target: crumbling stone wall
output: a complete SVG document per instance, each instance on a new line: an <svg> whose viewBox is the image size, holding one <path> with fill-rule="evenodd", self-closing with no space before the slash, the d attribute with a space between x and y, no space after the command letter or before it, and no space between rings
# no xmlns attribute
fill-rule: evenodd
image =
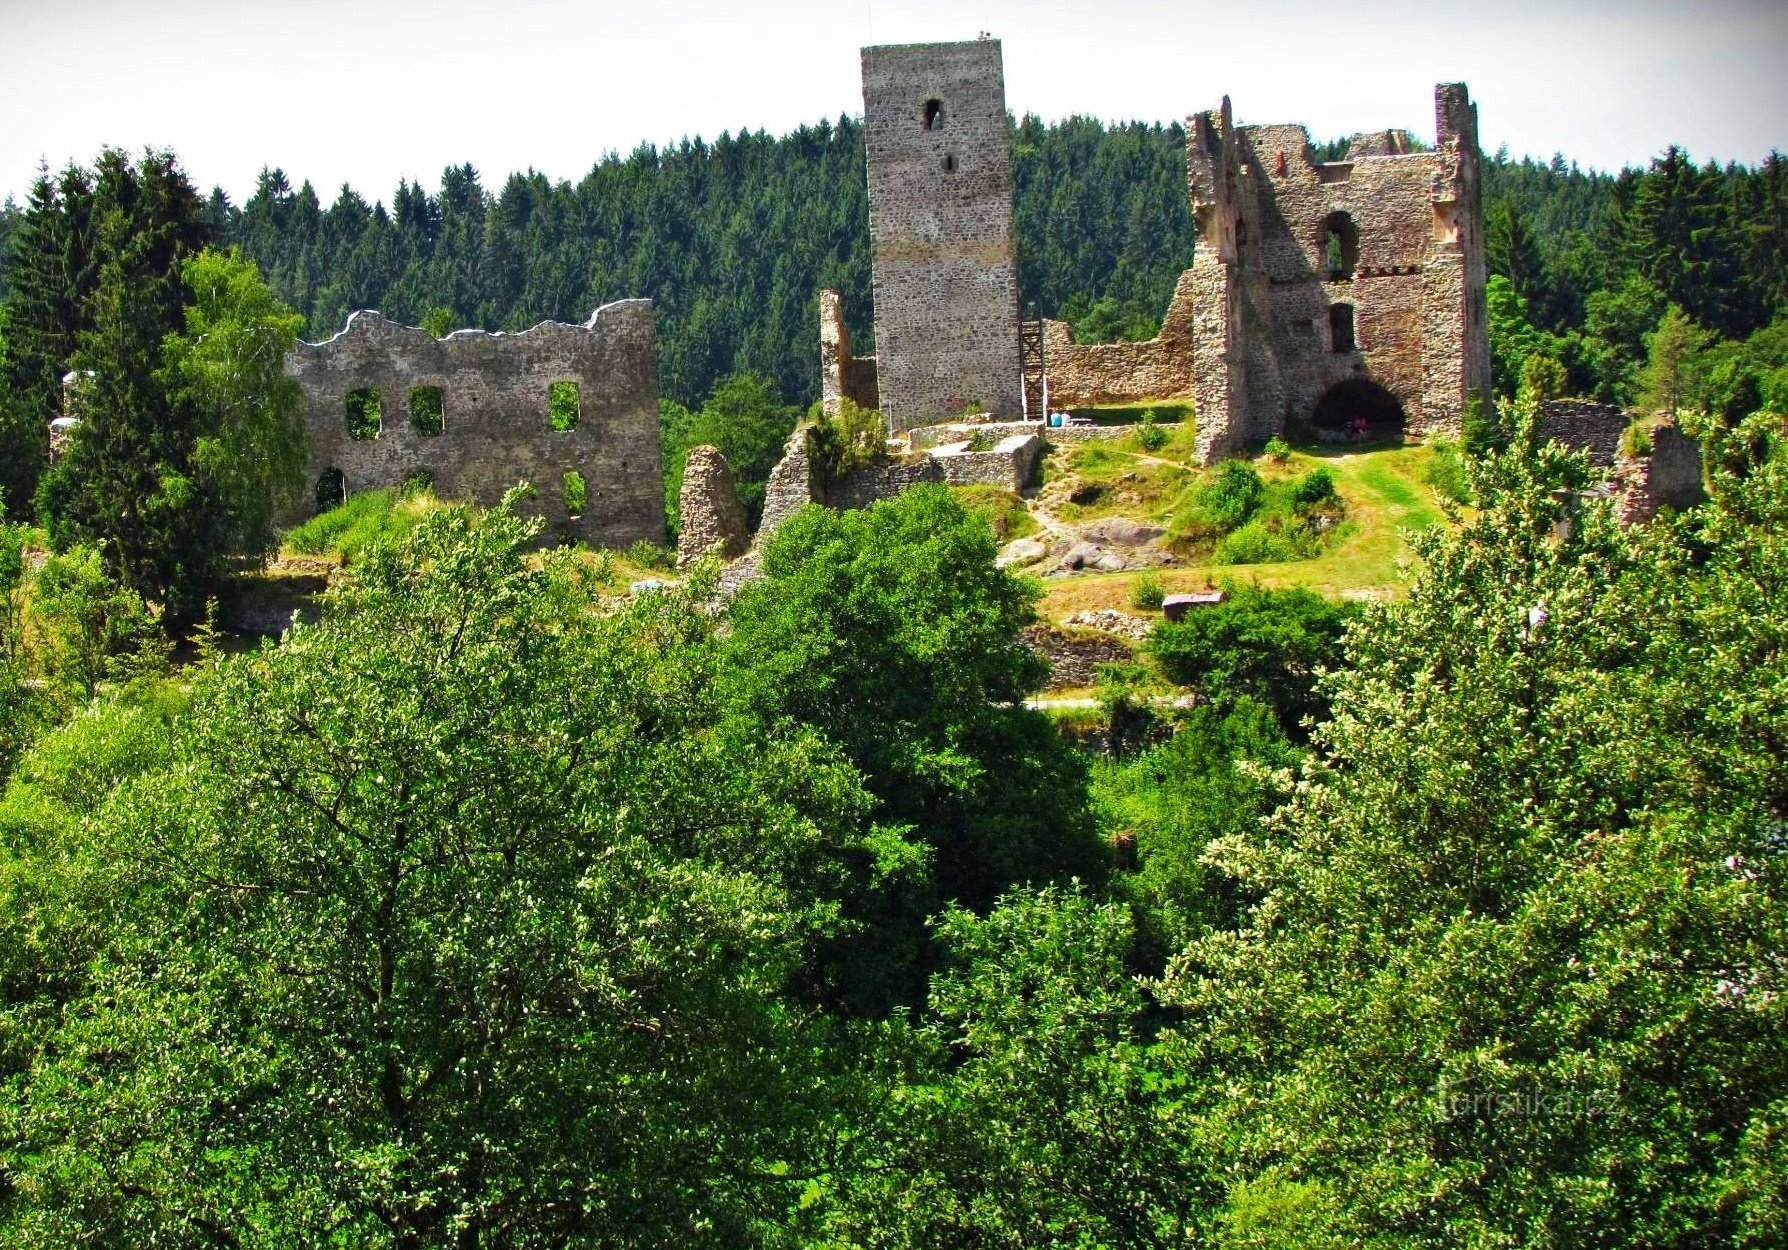
<svg viewBox="0 0 1788 1250"><path fill-rule="evenodd" d="M1035 433L1024 432L1005 436L989 449L978 451L970 450L968 444L949 444L931 453L931 460L940 468L944 482L953 485L991 485L1015 492L1023 491L1035 482L1037 466L1046 449L1045 441Z"/></svg>
<svg viewBox="0 0 1788 1250"><path fill-rule="evenodd" d="M1192 272L1193 378L1200 458L1209 463L1315 415L1319 402L1342 382L1365 382L1395 401L1411 431L1456 430L1471 393L1489 394L1489 354L1484 302L1485 280L1475 110L1462 83L1436 86L1436 149L1417 153L1401 131L1357 136L1343 162L1314 163L1305 127L1292 125L1235 127L1229 102L1191 119L1188 143L1188 182L1198 243ZM1340 265L1330 264L1330 232L1337 236Z"/></svg>
<svg viewBox="0 0 1788 1250"><path fill-rule="evenodd" d="M843 398L849 398L861 408L875 409L880 407L876 356L858 357L852 354L851 336L844 318L842 299L836 291L822 290L820 294L820 337L822 410L829 416L837 416Z"/></svg>
<svg viewBox="0 0 1788 1250"><path fill-rule="evenodd" d="M1626 412L1618 406L1589 400L1560 398L1544 401L1537 415L1537 432L1542 439L1555 441L1566 447L1589 452L1592 462L1603 469L1613 466L1619 453L1622 436L1630 423Z"/></svg>
<svg viewBox="0 0 1788 1250"><path fill-rule="evenodd" d="M1021 635L1024 644L1049 665L1050 674L1044 686L1045 691L1088 687L1097 684L1099 665L1132 662L1135 657L1130 647L1112 635L1089 630L1065 630L1046 623L1037 623L1025 628Z"/></svg>
<svg viewBox="0 0 1788 1250"><path fill-rule="evenodd" d="M723 454L714 446L698 445L687 453L679 495L679 534L677 562L680 568L710 554L729 561L743 553L749 540L744 510L739 501L734 476Z"/></svg>
<svg viewBox="0 0 1788 1250"><path fill-rule="evenodd" d="M1653 520L1661 508L1685 509L1700 503L1705 499L1701 450L1699 443L1682 432L1673 421L1662 421L1651 430L1651 453L1642 457L1619 457L1616 463L1614 475L1622 490L1619 503L1619 515L1625 525Z"/></svg>
<svg viewBox="0 0 1788 1250"><path fill-rule="evenodd" d="M650 300L629 300L603 306L581 327L548 321L516 335L461 330L441 339L370 312L355 312L341 333L322 343L299 343L285 363L303 391L311 483L338 472L347 493L401 485L416 474L427 474L438 494L490 506L519 481L532 482L538 494L526 505L545 516L557 537L613 547L665 539L654 352L654 315ZM347 417L349 393L376 391L382 415L374 438L351 437ZM549 388L555 383L576 384L576 428L555 430L549 417ZM410 400L415 388L439 388L440 430L432 434L411 419ZM565 477L570 472L583 478L584 512L574 516L566 510ZM315 511L309 495L284 522L291 523Z"/></svg>
<svg viewBox="0 0 1788 1250"><path fill-rule="evenodd" d="M1018 417L1022 412L1009 130L999 41L985 39L962 43L869 47L861 51L879 398L891 430L898 431L958 415L973 404L999 417Z"/></svg>
<svg viewBox="0 0 1788 1250"><path fill-rule="evenodd" d="M1192 270L1182 273L1157 337L1143 342L1081 345L1073 341L1071 325L1046 318L1043 328L1049 406L1054 410L1090 405L1127 403L1190 394L1193 384L1195 325L1195 282Z"/></svg>

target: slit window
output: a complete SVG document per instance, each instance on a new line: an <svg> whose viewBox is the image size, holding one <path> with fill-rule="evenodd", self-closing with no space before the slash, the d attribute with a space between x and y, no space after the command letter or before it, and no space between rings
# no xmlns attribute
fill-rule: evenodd
<svg viewBox="0 0 1788 1250"><path fill-rule="evenodd" d="M942 103L936 97L925 101L922 112L922 120L925 131L942 131L944 127L944 115Z"/></svg>
<svg viewBox="0 0 1788 1250"><path fill-rule="evenodd" d="M417 433L426 437L439 436L444 430L444 397L443 388L439 386L417 386L410 390L408 400L409 411L412 426Z"/></svg>
<svg viewBox="0 0 1788 1250"><path fill-rule="evenodd" d="M944 172L949 173L953 173L957 168L957 162L956 157L952 154L945 154L942 159L941 165Z"/></svg>
<svg viewBox="0 0 1788 1250"><path fill-rule="evenodd" d="M580 416L580 397L579 384L574 381L557 381L550 384L548 390L548 415L551 428L556 431L565 432L577 428Z"/></svg>
<svg viewBox="0 0 1788 1250"><path fill-rule="evenodd" d="M345 477L341 470L332 467L326 469L319 475L315 487L315 497L316 511L320 514L340 506L346 499L346 490Z"/></svg>
<svg viewBox="0 0 1788 1250"><path fill-rule="evenodd" d="M563 474L562 489L564 509L569 516L576 517L580 516L585 512L587 505L587 488L585 480L579 472L572 470Z"/></svg>
<svg viewBox="0 0 1788 1250"><path fill-rule="evenodd" d="M1329 317L1331 351L1335 353L1347 353L1355 350L1354 306L1350 304L1337 303L1330 306Z"/></svg>
<svg viewBox="0 0 1788 1250"><path fill-rule="evenodd" d="M382 403L380 391L370 388L359 388L348 392L345 401L345 420L347 433L351 439L363 441L376 439L380 433L382 418Z"/></svg>

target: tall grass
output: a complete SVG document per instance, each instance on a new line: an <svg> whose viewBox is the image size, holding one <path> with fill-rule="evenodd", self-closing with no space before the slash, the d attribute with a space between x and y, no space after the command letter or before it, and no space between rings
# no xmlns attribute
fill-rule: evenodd
<svg viewBox="0 0 1788 1250"><path fill-rule="evenodd" d="M349 562L381 539L398 540L410 533L426 514L444 505L428 491L401 492L389 488L358 492L341 505L314 517L286 533L283 546L290 553L317 556L335 555Z"/></svg>

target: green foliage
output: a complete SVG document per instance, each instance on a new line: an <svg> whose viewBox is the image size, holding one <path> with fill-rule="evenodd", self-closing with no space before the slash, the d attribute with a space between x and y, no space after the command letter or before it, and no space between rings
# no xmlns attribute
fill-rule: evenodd
<svg viewBox="0 0 1788 1250"><path fill-rule="evenodd" d="M1223 1129L1241 1167L1226 1219L1278 1227L1297 1244L1368 1244L1394 1226L1408 1239L1445 1244L1523 1244L1541 1233L1565 1244L1765 1243L1783 1211L1779 1182L1765 1180L1787 1062L1779 996L1757 997L1785 941L1777 799L1782 781L1784 529L1788 484L1781 447L1718 480L1707 510L1642 532L1622 532L1603 503L1559 503L1588 479L1582 458L1538 443L1524 419L1509 452L1484 463L1482 508L1458 533L1431 529L1416 539L1423 562L1407 603L1371 605L1348 637L1350 665L1327 683L1335 716L1317 735L1318 760L1271 822L1208 850L1203 862L1264 893L1248 924L1195 941L1169 970L1163 996L1198 1025L1183 1038L1188 1068L1222 1080L1235 1113ZM1556 525L1562 505L1579 513L1562 539Z"/></svg>
<svg viewBox="0 0 1788 1250"><path fill-rule="evenodd" d="M1699 355L1707 344L1708 336L1692 323L1679 307L1670 304L1656 328L1646 339L1647 353L1646 364L1640 379L1639 404L1648 412L1672 412L1691 405L1697 389L1695 378Z"/></svg>
<svg viewBox="0 0 1788 1250"><path fill-rule="evenodd" d="M432 337L439 339L445 337L455 329L455 317L452 308L437 305L429 308L422 313L417 324Z"/></svg>
<svg viewBox="0 0 1788 1250"><path fill-rule="evenodd" d="M564 473L562 483L562 504L567 514L573 516L581 516L587 508L587 486L585 480L581 474L573 470Z"/></svg>
<svg viewBox="0 0 1788 1250"><path fill-rule="evenodd" d="M1291 455L1291 448L1280 436L1274 436L1268 439L1263 449L1263 455L1275 463L1285 463Z"/></svg>
<svg viewBox="0 0 1788 1250"><path fill-rule="evenodd" d="M1333 475L1326 467L1318 466L1296 481L1291 490L1291 496L1294 506L1304 510L1322 504L1336 497Z"/></svg>
<svg viewBox="0 0 1788 1250"><path fill-rule="evenodd" d="M356 493L341 505L311 518L283 535L283 547L296 554L319 556L334 555L348 563L356 562L378 544L404 540L427 514L442 506L425 487L401 491L378 489Z"/></svg>
<svg viewBox="0 0 1788 1250"><path fill-rule="evenodd" d="M1538 404L1563 395L1568 384L1566 371L1562 363L1553 357L1536 352L1527 357L1522 366L1517 396Z"/></svg>
<svg viewBox="0 0 1788 1250"><path fill-rule="evenodd" d="M835 416L821 412L813 420L808 433L810 450L815 462L828 473L839 475L870 465L885 455L887 432L885 419L877 410L860 408L847 397L840 400L839 409Z"/></svg>
<svg viewBox="0 0 1788 1250"><path fill-rule="evenodd" d="M717 381L704 406L694 413L671 400L660 399L661 438L664 458L667 515L673 533L678 527L679 491L689 448L708 444L720 450L733 472L737 491L749 524L755 526L760 520L765 486L799 418L799 409L783 404L768 378L755 374L734 374Z"/></svg>
<svg viewBox="0 0 1788 1250"><path fill-rule="evenodd" d="M676 553L674 549L641 539L632 544L627 551L627 559L637 567L662 572L670 572L675 570Z"/></svg>
<svg viewBox="0 0 1788 1250"><path fill-rule="evenodd" d="M408 406L412 428L419 434L428 437L440 435L444 428L444 390L438 386L418 386L411 389L408 398Z"/></svg>
<svg viewBox="0 0 1788 1250"><path fill-rule="evenodd" d="M1159 333L1161 318L1135 302L1122 302L1107 296L1093 301L1080 297L1071 298L1061 309L1061 316L1072 324L1074 341L1080 344L1091 344L1148 341Z"/></svg>
<svg viewBox="0 0 1788 1250"><path fill-rule="evenodd" d="M997 542L1004 544L1037 532L1039 526L1020 496L1010 490L990 484L971 484L951 488L952 493L963 506L986 524Z"/></svg>
<svg viewBox="0 0 1788 1250"><path fill-rule="evenodd" d="M1139 446L1143 451L1151 453L1158 452L1168 444L1171 435L1158 424L1153 412L1146 412L1136 432L1136 439Z"/></svg>
<svg viewBox="0 0 1788 1250"><path fill-rule="evenodd" d="M828 1025L786 993L804 944L828 932L828 915L789 891L782 877L862 806L852 778L820 744L711 726L699 685L710 626L687 602L654 595L621 615L596 615L568 556L526 561L532 531L501 512L481 520L461 508L432 515L401 548L376 548L316 628L297 627L277 649L220 663L172 727L168 746L118 761L135 774L72 796L90 815L76 844L51 795L8 794L1 907L7 1200L0 1207L0 1238L16 1246L209 1240L423 1244L469 1239L542 1246L587 1238L659 1245L701 1225L721 1244L747 1244L790 1215L818 1160ZM70 789L51 760L25 772L31 790Z"/></svg>
<svg viewBox="0 0 1788 1250"><path fill-rule="evenodd" d="M1130 597L1131 605L1139 610L1152 611L1160 611L1165 595L1165 587L1159 573L1145 572L1136 577L1131 586Z"/></svg>
<svg viewBox="0 0 1788 1250"><path fill-rule="evenodd" d="M576 428L581 414L580 392L578 383L571 381L555 381L548 385L548 411L550 428L556 431L565 432Z"/></svg>
<svg viewBox="0 0 1788 1250"><path fill-rule="evenodd" d="M254 266L236 249L223 253L208 249L184 262L180 276L192 294L183 330L164 340L164 369L177 403L193 412L197 428L190 460L198 474L215 485L226 520L225 542L233 553L261 554L273 545L273 511L298 499L305 486L306 444L300 414L302 396L296 381L284 373L284 360L295 344L302 318L274 298ZM433 388L435 432L439 432L440 388Z"/></svg>
<svg viewBox="0 0 1788 1250"><path fill-rule="evenodd" d="M76 548L47 560L34 582L34 617L38 632L39 660L51 681L61 688L67 701L83 701L93 698L105 681L138 673L146 660L152 668L155 662L156 619L138 594L118 584L105 570L97 552L89 548Z"/></svg>
<svg viewBox="0 0 1788 1250"><path fill-rule="evenodd" d="M1043 684L1043 663L1021 643L1017 631L1031 620L1037 588L994 566L995 544L985 525L941 487L919 487L865 510L841 513L811 507L780 525L764 552L764 580L747 586L733 602L728 649L738 694L755 719L808 725L839 745L876 798L877 858L852 864L842 903L857 931L839 944L823 973L828 992L863 1011L921 1002L929 957L923 922L948 898L983 909L1014 883L1102 877L1105 856L1087 819L1085 764L1022 699Z"/></svg>
<svg viewBox="0 0 1788 1250"><path fill-rule="evenodd" d="M1656 418L1648 417L1635 418L1623 431L1619 443L1619 450L1621 454L1631 457L1642 457L1650 455L1653 449L1653 432Z"/></svg>
<svg viewBox="0 0 1788 1250"><path fill-rule="evenodd" d="M1162 622L1152 634L1147 647L1169 679L1219 700L1248 695L1274 709L1287 733L1298 734L1305 718L1322 719L1328 703L1318 690L1319 671L1341 663L1343 632L1352 612L1302 588L1265 589L1253 584L1225 583L1226 601L1190 612L1179 622Z"/></svg>
<svg viewBox="0 0 1788 1250"><path fill-rule="evenodd" d="M1176 516L1176 531L1190 537L1225 534L1244 524L1258 509L1265 495L1265 487L1257 471L1246 461L1231 460L1222 462L1211 480L1195 489L1190 508Z"/></svg>
<svg viewBox="0 0 1788 1250"><path fill-rule="evenodd" d="M1428 484L1441 499L1462 505L1470 502L1470 484L1464 449L1459 442L1446 437L1436 437L1429 440L1433 455L1423 471Z"/></svg>

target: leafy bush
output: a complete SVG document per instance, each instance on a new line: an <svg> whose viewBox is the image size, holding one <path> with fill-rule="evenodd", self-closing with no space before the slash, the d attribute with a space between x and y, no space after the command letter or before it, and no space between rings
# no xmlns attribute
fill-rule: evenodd
<svg viewBox="0 0 1788 1250"><path fill-rule="evenodd" d="M1155 611L1161 608L1165 595L1165 589L1161 576L1153 572L1146 572L1139 575L1132 584L1130 598L1132 606L1140 610Z"/></svg>
<svg viewBox="0 0 1788 1250"><path fill-rule="evenodd" d="M1470 502L1470 484L1464 454L1458 441L1443 437L1436 437L1431 442L1433 455L1424 468L1425 480L1438 496L1459 504Z"/></svg>
<svg viewBox="0 0 1788 1250"><path fill-rule="evenodd" d="M1268 440L1263 449L1263 454L1269 459L1276 463L1285 463L1291 455L1291 447L1279 436L1274 436Z"/></svg>
<svg viewBox="0 0 1788 1250"><path fill-rule="evenodd" d="M1136 435L1138 445L1145 451L1152 453L1161 450L1169 441L1169 433L1158 424L1152 412L1144 415Z"/></svg>
<svg viewBox="0 0 1788 1250"><path fill-rule="evenodd" d="M808 432L810 450L816 462L827 472L838 475L869 465L885 454L887 436L885 419L877 410L861 408L849 399L843 398L836 416L819 413Z"/></svg>
<svg viewBox="0 0 1788 1250"><path fill-rule="evenodd" d="M676 555L674 549L642 539L637 541L628 548L627 557L630 562L643 569L666 572L673 571L675 567Z"/></svg>
<svg viewBox="0 0 1788 1250"><path fill-rule="evenodd" d="M1215 561L1223 565L1278 563L1299 558L1293 548L1278 531L1262 521L1256 520L1248 523L1226 535L1218 542L1214 554Z"/></svg>
<svg viewBox="0 0 1788 1250"><path fill-rule="evenodd" d="M1226 582L1227 601L1190 612L1181 621L1158 624L1146 645L1170 681L1193 687L1219 704L1247 695L1274 707L1286 732L1297 734L1303 717L1326 715L1326 703L1317 693L1316 669L1341 662L1343 630L1353 611L1305 589L1266 589L1253 585Z"/></svg>
<svg viewBox="0 0 1788 1250"><path fill-rule="evenodd" d="M564 474L562 484L562 500L565 511L574 517L583 515L587 505L587 485L583 476L576 471L569 471Z"/></svg>
<svg viewBox="0 0 1788 1250"><path fill-rule="evenodd" d="M576 428L580 415L580 396L578 384L572 381L560 381L549 384L548 393L549 425L554 431L566 432Z"/></svg>
<svg viewBox="0 0 1788 1250"><path fill-rule="evenodd" d="M1301 509L1313 507L1334 498L1336 494L1333 477L1328 468L1319 466L1304 476L1293 486L1291 495L1294 506Z"/></svg>
<svg viewBox="0 0 1788 1250"><path fill-rule="evenodd" d="M1641 417L1628 425L1622 433L1619 443L1619 450L1623 455L1631 457L1642 457L1650 455L1653 449L1653 438L1654 420L1649 417Z"/></svg>

